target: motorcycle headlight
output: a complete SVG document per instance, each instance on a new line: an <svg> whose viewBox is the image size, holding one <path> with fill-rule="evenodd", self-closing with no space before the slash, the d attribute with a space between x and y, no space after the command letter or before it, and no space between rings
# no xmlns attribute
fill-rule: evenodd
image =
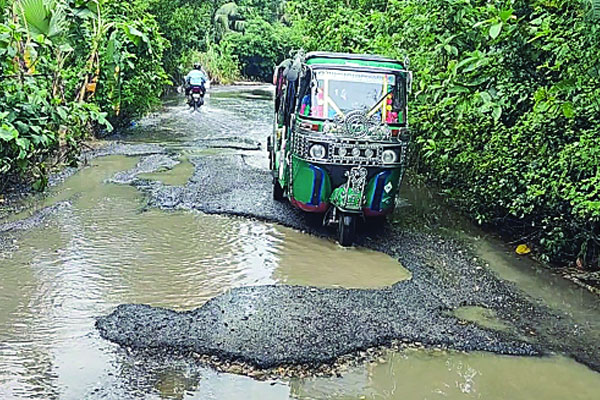
<svg viewBox="0 0 600 400"><path fill-rule="evenodd" d="M314 159L321 159L325 158L326 152L326 150L324 146L319 144L315 144L310 147L309 152L310 157Z"/></svg>
<svg viewBox="0 0 600 400"><path fill-rule="evenodd" d="M397 160L397 155L395 151L391 150L384 150L382 154L382 160L384 164L391 164L396 162Z"/></svg>

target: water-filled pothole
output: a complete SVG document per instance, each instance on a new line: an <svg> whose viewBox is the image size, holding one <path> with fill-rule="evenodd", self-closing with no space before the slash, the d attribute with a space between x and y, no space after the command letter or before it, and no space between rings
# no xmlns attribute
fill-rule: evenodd
<svg viewBox="0 0 600 400"><path fill-rule="evenodd" d="M474 323L482 327L495 330L503 331L509 329L509 326L499 318L494 310L479 306L464 306L453 310L452 314L461 321L466 322Z"/></svg>
<svg viewBox="0 0 600 400"><path fill-rule="evenodd" d="M503 400L508 399L540 399L551 400L574 399L588 400L596 397L600 386L600 374L596 373L568 358L562 357L530 358L503 356L486 353L439 352L418 350L410 350L403 352L389 352L376 362L352 369L341 377L333 378L313 378L291 382L291 397L297 399L448 399L452 400L469 399Z"/></svg>
<svg viewBox="0 0 600 400"><path fill-rule="evenodd" d="M197 307L226 290L236 286L283 283L305 285L364 287L385 286L409 277L408 272L389 256L365 250L340 248L336 243L270 224L244 219L181 211L169 212L144 208L144 197L132 186L108 183L116 172L131 169L140 158L109 156L92 161L94 166L85 168L54 189L43 202L45 206L66 199L72 199L72 205L48 217L44 223L20 234L15 248L2 257L2 279L0 286L0 338L4 345L0 349L0 386L19 389L23 393L43 391L56 386L67 387L66 398L81 398L97 381L102 371L113 371L114 356L93 328L96 317L123 303L141 303L183 310ZM31 358L47 360L35 368L21 368ZM158 385L162 391L177 390L162 380ZM276 396L288 390L276 391L269 386L264 392ZM80 358L81 354L96 361L86 364ZM249 382L238 378L226 378L225 382ZM21 381L40 382L22 386Z"/></svg>
<svg viewBox="0 0 600 400"><path fill-rule="evenodd" d="M279 246L279 266L274 272L273 276L278 282L296 285L307 285L323 287L370 288L376 288L388 286L402 280L410 279L411 273L397 261L388 255L367 249L353 248L343 248L333 241L299 233L289 228L277 227L277 231L283 236Z"/></svg>
<svg viewBox="0 0 600 400"><path fill-rule="evenodd" d="M171 169L169 169L152 173L145 173L137 175L139 178L159 181L166 185L177 186L184 186L187 182L194 172L194 165L186 159L182 159L180 163L175 166Z"/></svg>

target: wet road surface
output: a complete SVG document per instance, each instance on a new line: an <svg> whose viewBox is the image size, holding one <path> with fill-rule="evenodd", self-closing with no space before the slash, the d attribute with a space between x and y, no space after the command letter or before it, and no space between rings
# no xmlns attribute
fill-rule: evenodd
<svg viewBox="0 0 600 400"><path fill-rule="evenodd" d="M264 141L270 126L269 91L232 89L216 93L199 115L190 115L175 99L164 111L141 122L124 145L114 144L98 152L92 164L54 188L50 196L35 206L32 212L0 226L3 276L0 301L0 398L339 398L529 398L533 397L591 399L600 387L600 375L567 357L572 357L598 370L598 313L592 300L559 305L564 287L552 298L540 290L532 296L546 298L543 303L526 296L518 287L497 278L493 269L504 255L483 239L483 252L496 261L486 266L486 255L466 250L463 241L406 223L422 213L414 206L401 207L397 216L403 219L382 229L366 226L361 249L342 249L327 237L332 234L285 204L271 203ZM362 362L334 363L330 369L340 376L306 376L303 368L271 375L261 375L251 365L267 367L297 362L313 367L347 353ZM524 271L511 269L512 261L503 274L534 291L543 287L544 279L513 279ZM365 351L369 347L391 343L394 338L417 349ZM505 357L492 353L547 354L543 357ZM93 325L99 316L102 335L125 346L118 346L100 337ZM489 350L467 354L446 349ZM585 294L569 287L577 297L588 299ZM270 380L256 381L239 373ZM218 360L202 358L202 354L218 356Z"/></svg>

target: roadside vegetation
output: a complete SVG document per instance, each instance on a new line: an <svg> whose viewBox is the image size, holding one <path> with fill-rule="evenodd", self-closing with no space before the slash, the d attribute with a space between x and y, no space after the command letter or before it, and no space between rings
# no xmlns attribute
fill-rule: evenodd
<svg viewBox="0 0 600 400"><path fill-rule="evenodd" d="M146 112L158 104L167 76L160 63L166 42L159 34L156 21L142 1L80 1L21 0L17 1L0 1L2 8L0 19L0 193L10 183L23 178L30 179L37 190L45 187L48 170L54 165L74 162L83 140L90 134L112 130L114 126Z"/></svg>
<svg viewBox="0 0 600 400"><path fill-rule="evenodd" d="M481 0L347 0L335 2L323 0L240 0L236 1L167 0L95 1L73 0L0 0L3 12L0 18L0 190L15 179L30 178L38 189L43 187L49 167L73 160L86 136L112 129L152 110L167 87L178 85L194 60L200 60L215 82L226 84L242 79L270 81L273 67L295 49L376 53L400 59L409 56L415 76L410 116L414 137L414 168L422 177L441 188L449 199L478 222L499 228L516 242L532 245L545 260L589 269L600 268L600 37L600 0L510 0L489 2Z"/></svg>

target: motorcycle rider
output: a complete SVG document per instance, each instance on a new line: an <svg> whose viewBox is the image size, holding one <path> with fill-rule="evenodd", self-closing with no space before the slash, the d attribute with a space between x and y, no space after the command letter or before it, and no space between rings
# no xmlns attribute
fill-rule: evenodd
<svg viewBox="0 0 600 400"><path fill-rule="evenodd" d="M192 87L197 86L201 87L202 92L203 97L206 91L205 84L208 79L206 72L202 68L201 63L195 62L193 68L185 77L185 92L186 96L188 96Z"/></svg>

